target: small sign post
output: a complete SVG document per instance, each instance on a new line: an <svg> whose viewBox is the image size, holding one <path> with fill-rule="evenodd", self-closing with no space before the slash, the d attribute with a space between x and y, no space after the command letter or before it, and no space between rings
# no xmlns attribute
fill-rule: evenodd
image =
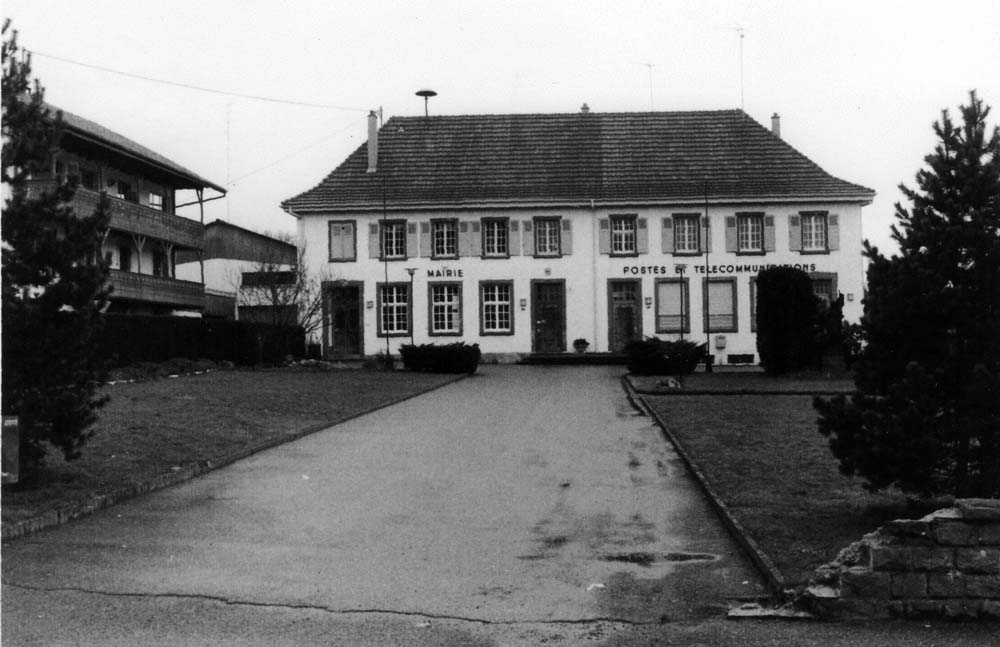
<svg viewBox="0 0 1000 647"><path fill-rule="evenodd" d="M0 444L0 455L2 455L2 484L15 483L19 482L19 419L15 416L2 416L2 438Z"/></svg>

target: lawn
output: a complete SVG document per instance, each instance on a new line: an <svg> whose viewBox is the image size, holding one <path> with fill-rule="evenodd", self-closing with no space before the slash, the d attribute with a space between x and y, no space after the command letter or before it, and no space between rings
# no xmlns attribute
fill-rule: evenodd
<svg viewBox="0 0 1000 647"><path fill-rule="evenodd" d="M789 585L803 584L816 567L833 559L841 549L891 519L921 516L942 504L912 507L900 493L871 494L863 490L861 479L842 476L824 438L817 430L811 395L780 395L762 392L756 394L644 396L683 446L732 513L778 567Z"/></svg>
<svg viewBox="0 0 1000 647"><path fill-rule="evenodd" d="M199 462L216 461L237 451L285 437L291 438L306 430L340 421L379 406L394 402L454 380L456 376L354 369L329 371L304 369L272 369L264 370L231 370L104 387L111 400L100 412L100 418L81 458L67 463L55 449L49 454L46 470L32 487L3 487L2 514L3 525L74 504Z"/></svg>

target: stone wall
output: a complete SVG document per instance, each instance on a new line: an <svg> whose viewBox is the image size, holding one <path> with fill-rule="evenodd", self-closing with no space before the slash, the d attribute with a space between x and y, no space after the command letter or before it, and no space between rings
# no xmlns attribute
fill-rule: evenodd
<svg viewBox="0 0 1000 647"><path fill-rule="evenodd" d="M953 508L943 509L918 520L895 520L841 551L834 562L818 568L806 591L797 598L797 604L822 617L943 617L957 619L978 618L1000 620L1000 499L959 499Z"/></svg>

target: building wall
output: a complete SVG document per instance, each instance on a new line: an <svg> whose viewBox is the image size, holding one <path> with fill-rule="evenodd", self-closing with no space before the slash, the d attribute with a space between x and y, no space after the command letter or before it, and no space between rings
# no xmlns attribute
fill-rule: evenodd
<svg viewBox="0 0 1000 647"><path fill-rule="evenodd" d="M709 255L684 256L662 251L663 218L675 213L704 215L704 209L685 206L630 209L532 209L392 212L387 219L417 223L417 234L408 238L407 259L382 262L370 245L371 224L379 224L381 215L368 213L301 216L299 223L299 238L305 241L305 263L313 273L324 267L329 275L363 284L363 352L370 355L386 348L386 338L377 334L378 285L384 282L410 284L407 268L415 268L411 306L412 340L417 343L444 343L462 341L478 343L484 353L523 354L533 351L532 280L565 281L566 318L565 347L570 352L574 338L588 339L591 353L609 350L608 281L614 279L637 279L641 290L641 335L678 340L680 333L656 334L657 280L682 277L688 279L690 330L683 337L701 342L708 338L717 363L726 363L729 355L751 354L759 362L750 321L751 278L766 264L787 264L802 267L806 272L836 274L836 290L845 295L844 315L849 322L860 319L863 284L860 205L828 204L710 205ZM429 258L420 247L420 225L439 218L456 218L471 230L471 222L505 216L517 222L522 254L496 259L467 256L445 260ZM798 216L800 211L825 211L837 216L839 249L824 253L803 253L789 249L790 216ZM773 219L774 250L761 255L744 255L726 251L726 219L744 211L762 212ZM705 278L736 278L737 332L705 334L701 284ZM480 335L480 285L481 281L513 281L513 332L509 335ZM461 283L462 334L458 336L434 336L429 333L428 283L437 282ZM618 258L601 252L600 222L615 214L632 214L645 226L648 252ZM533 258L524 222L554 216L568 220L573 252L557 257ZM330 262L329 222L355 222L355 262ZM389 350L396 353L400 344L410 342L410 334L388 337ZM716 349L718 335L725 336L725 349ZM686 265L681 275L679 264Z"/></svg>

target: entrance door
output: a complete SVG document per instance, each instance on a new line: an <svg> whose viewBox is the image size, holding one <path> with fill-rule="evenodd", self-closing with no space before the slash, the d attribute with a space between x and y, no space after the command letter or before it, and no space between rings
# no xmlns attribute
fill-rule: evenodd
<svg viewBox="0 0 1000 647"><path fill-rule="evenodd" d="M327 286L326 337L327 354L332 357L343 357L360 356L362 352L362 284L337 285Z"/></svg>
<svg viewBox="0 0 1000 647"><path fill-rule="evenodd" d="M566 350L565 331L565 286L563 281L533 281L532 286L532 313L534 318L533 339L533 350L540 353L553 352L562 352Z"/></svg>
<svg viewBox="0 0 1000 647"><path fill-rule="evenodd" d="M641 338L641 289L639 281L629 280L614 280L609 282L609 348L611 352L623 352L629 341Z"/></svg>

